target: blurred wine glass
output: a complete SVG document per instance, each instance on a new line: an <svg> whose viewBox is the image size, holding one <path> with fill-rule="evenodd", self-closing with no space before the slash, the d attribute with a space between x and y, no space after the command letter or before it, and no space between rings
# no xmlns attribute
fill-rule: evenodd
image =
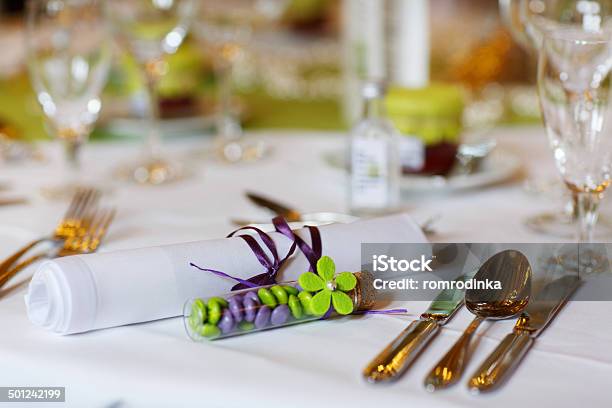
<svg viewBox="0 0 612 408"><path fill-rule="evenodd" d="M609 17L612 4L611 0L499 0L500 12L502 19L510 30L515 40L527 51L537 53L541 46L545 33L564 29L574 26L583 30L592 29L608 31L611 23Z"/></svg>
<svg viewBox="0 0 612 408"><path fill-rule="evenodd" d="M199 15L194 30L195 35L213 51L215 56L214 62L218 80L218 110L216 130L215 151L220 158L228 162L236 162L255 161L261 159L266 151L266 147L261 141L251 140L244 136L240 121L234 111L233 100L233 89L234 69L237 62L244 54L245 49L253 45L254 33L269 27L281 16L287 4L287 0L201 0L199 7Z"/></svg>
<svg viewBox="0 0 612 408"><path fill-rule="evenodd" d="M106 82L111 60L111 53L107 23L104 13L102 0L30 0L27 7L26 32L28 66L32 84L45 116L50 133L66 145L67 173L64 185L48 187L45 192L54 196L63 196L71 194L78 185L81 171L79 167L79 151L88 138L98 118L101 108L100 96Z"/></svg>
<svg viewBox="0 0 612 408"><path fill-rule="evenodd" d="M527 51L536 56L541 47L543 36L548 32L570 29L586 29L593 28L607 30L610 24L610 13L612 5L611 0L499 0L500 13L503 20L512 33L514 39ZM532 175L528 179L524 185L527 190L538 194L545 193L555 197L563 196L566 201L561 211L546 212L533 215L525 220L525 224L535 231L558 237L568 238L574 235L578 219L577 194L572 191L568 192L558 180L542 179Z"/></svg>
<svg viewBox="0 0 612 408"><path fill-rule="evenodd" d="M611 38L610 33L602 31L600 22L571 28L547 30L542 34L538 73L539 95L550 144L557 168L569 190L576 194L579 219L578 226L578 238L580 242L592 242L594 229L598 216L598 206L612 178L612 106L610 102L612 58Z"/></svg>
<svg viewBox="0 0 612 408"><path fill-rule="evenodd" d="M106 0L108 12L120 43L131 52L140 66L148 98L149 127L146 138L144 158L134 163L120 168L120 173L139 183L157 185L177 180L185 175L185 169L178 163L170 160L162 154L161 137L159 121L158 81L169 71L164 55L176 53L188 33L197 2L193 0Z"/></svg>

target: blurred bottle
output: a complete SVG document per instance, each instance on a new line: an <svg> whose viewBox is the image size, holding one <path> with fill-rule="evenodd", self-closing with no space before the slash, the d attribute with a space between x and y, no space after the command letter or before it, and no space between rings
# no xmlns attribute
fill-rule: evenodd
<svg viewBox="0 0 612 408"><path fill-rule="evenodd" d="M343 102L344 118L347 123L355 123L363 109L360 94L363 81L367 79L374 79L383 80L387 78L386 70L385 39L385 0L343 0L342 6L343 28L342 36L343 48L343 55L344 93Z"/></svg>
<svg viewBox="0 0 612 408"><path fill-rule="evenodd" d="M381 82L369 81L363 86L362 95L364 102L364 108L362 118L352 129L350 135L349 160L350 165L349 206L352 213L359 215L372 215L388 212L397 208L399 200L399 180L401 173L401 168L399 160L398 133L391 122L387 120L384 109L384 97L385 89Z"/></svg>
<svg viewBox="0 0 612 408"><path fill-rule="evenodd" d="M379 79L406 88L425 88L429 82L430 50L430 0L344 0L342 4L344 61L343 68L345 89L343 105L345 118L350 124L358 118L361 111L360 87L365 79Z"/></svg>

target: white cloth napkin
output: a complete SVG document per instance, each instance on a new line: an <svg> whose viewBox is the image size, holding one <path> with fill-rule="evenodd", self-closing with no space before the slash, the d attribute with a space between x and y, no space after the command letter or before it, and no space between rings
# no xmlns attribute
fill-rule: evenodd
<svg viewBox="0 0 612 408"><path fill-rule="evenodd" d="M60 258L42 263L34 275L25 298L28 316L33 324L61 334L69 334L177 316L181 314L185 301L194 297L207 297L226 294L236 282L192 267L190 261L204 268L219 270L233 276L245 279L265 271L251 250L241 238L229 238L113 252ZM406 215L395 215L347 224L328 225L320 228L324 254L333 258L339 271L358 271L361 266L361 243L426 242L425 237L419 227ZM308 269L307 259L298 250L283 268L281 280L296 280L298 275ZM282 259L291 245L290 239L277 233L271 233ZM308 231L300 229L297 234L310 243Z"/></svg>

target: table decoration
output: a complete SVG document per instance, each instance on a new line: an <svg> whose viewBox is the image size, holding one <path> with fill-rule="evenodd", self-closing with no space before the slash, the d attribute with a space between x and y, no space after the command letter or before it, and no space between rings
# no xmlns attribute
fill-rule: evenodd
<svg viewBox="0 0 612 408"><path fill-rule="evenodd" d="M245 281L250 288L207 299L198 298L187 301L184 310L184 319L186 332L194 341L212 340L318 320L336 315L348 315L358 311L370 310L374 303L374 289L372 284L373 276L367 272L342 272L336 275L334 262L329 256L323 256L317 262L316 275L312 272L305 272L300 275L297 281L277 283L273 285L261 286Z"/></svg>
<svg viewBox="0 0 612 408"><path fill-rule="evenodd" d="M192 268L191 263L218 271L226 271L241 279L247 279L262 270L262 265L266 265L264 273L257 276L257 284L270 284L280 270L285 281L295 280L301 272L313 270L312 264L303 253L297 253L282 263L278 254L288 254L295 242L306 238L311 230L303 229L293 232L284 230L286 235L295 234L293 241L279 232L269 233L271 243L260 236L248 235L226 239L203 241L62 258L43 263L35 273L26 296L26 306L30 320L36 325L61 334L68 334L182 315L185 300L198 297L205 298L229 291L231 283L215 275ZM360 271L361 242L425 242L425 238L419 227L406 215L401 214L381 218L360 221L350 224L336 224L323 226L318 229L326 254L334 259L339 269ZM253 256L252 244L264 245L267 258ZM272 245L277 255L270 258ZM269 273L272 265L276 274Z"/></svg>
<svg viewBox="0 0 612 408"><path fill-rule="evenodd" d="M594 407L607 407L611 362L612 325L606 323L612 310L612 302L587 302L572 298L541 335L511 378L501 389L480 397L471 396L465 387L468 377L512 329L517 319L484 324L477 334L480 343L459 385L445 392L427 394L420 380L459 336L473 316L462 307L414 363L401 380L378 389L364 382L360 372L368 362L428 306L426 302L407 300L403 305L413 315L347 316L206 343L192 342L184 332L182 317L95 331L65 338L29 323L23 299L26 286L10 288L23 280L19 277L0 291L0 320L5 324L0 339L1 382L7 385L30 384L66 386L67 405L78 407L102 407L117 404L148 407L187 407L205 403L211 406L229 407L275 405L269 401L289 401L298 408L312 408L312 398L295 398L307 388L315 390L328 406L414 406L500 408L538 405L572 408L587 402ZM222 166L206 168L206 180L193 179L159 190L127 184L111 198L121 211L101 249L108 251L223 237L232 229L230 216L265 216L242 196L246 190L256 189L305 211L331 210L343 212L344 191L332 181L344 178L342 172L324 165L314 166L325 151L343 147L341 135L304 131L283 133L286 138L269 131L261 136L278 139L270 165L238 168L228 174ZM416 221L438 213L442 214L434 241L463 242L542 242L548 239L521 226L519 218L547 208L548 202L525 194L520 185L507 183L497 187L432 199L411 200L411 215ZM24 242L50 231L64 204L33 201L30 207L1 208L3 258ZM490 133L502 149L519 147L530 155L525 165L536 174L555 172L542 128L497 128ZM28 171L21 166L6 166L3 179L19 192L38 187L36 176L59 174L59 162ZM138 146L114 141L93 144L85 152L101 171L110 156L119 160L137 153ZM196 270L192 271L228 285L204 294L193 294L206 298L230 291L233 282ZM243 275L247 277L264 271L244 242L238 243L254 266ZM335 260L340 272L360 265L340 265L337 255L327 253L327 234L322 226L324 251ZM286 171L269 180L271 173L289 164L301 173L292 177ZM294 275L279 275L281 281L292 281L309 268L305 261ZM116 273L118 287L132 272L129 265ZM152 295L139 289L130 295L145 303ZM184 147L197 150L200 140L187 140ZM200 266L223 267L185 256ZM133 313L132 308L119 305L116 313ZM48 143L39 147L47 155L54 152ZM107 303L115 290L110 287L101 303ZM159 265L154 265L142 279L155 275ZM104 284L110 268L98 274ZM151 393L151 384L162 384L155 393ZM185 297L176 305L180 313ZM220 200L220 182L225 200Z"/></svg>

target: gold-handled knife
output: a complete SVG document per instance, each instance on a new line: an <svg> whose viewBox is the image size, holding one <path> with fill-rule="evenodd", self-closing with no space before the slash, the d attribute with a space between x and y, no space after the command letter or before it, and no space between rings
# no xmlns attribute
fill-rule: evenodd
<svg viewBox="0 0 612 408"><path fill-rule="evenodd" d="M534 343L536 338L542 332L580 285L581 281L577 275L571 275L557 279L548 284L538 292L521 315L515 325L512 333L507 335L497 347L480 366L468 382L468 388L474 393L487 392L495 389L505 381Z"/></svg>
<svg viewBox="0 0 612 408"><path fill-rule="evenodd" d="M258 206L266 208L270 210L277 215L281 216L288 222L297 222L302 221L302 214L298 211L276 201L258 194L257 193L247 192L246 195L248 199Z"/></svg>
<svg viewBox="0 0 612 408"><path fill-rule="evenodd" d="M427 344L436 336L440 329L456 312L464 304L464 290L454 289L446 289L439 294L430 305L427 311L421 315L419 320L414 321L405 329L378 355L373 359L363 372L364 378L371 383L389 382L398 378L414 361ZM468 280L474 275L473 273L460 276L457 280Z"/></svg>

